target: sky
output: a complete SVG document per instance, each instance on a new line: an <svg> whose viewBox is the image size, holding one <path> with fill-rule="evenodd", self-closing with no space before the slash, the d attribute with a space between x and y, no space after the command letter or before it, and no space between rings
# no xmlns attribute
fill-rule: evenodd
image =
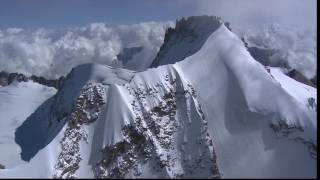
<svg viewBox="0 0 320 180"><path fill-rule="evenodd" d="M194 15L202 15L204 14L221 16L224 20L229 21L234 25L249 26L255 26L263 24L276 22L291 25L307 27L316 27L316 0L67 0L51 0L0 0L0 29L12 27L27 28L53 28L81 26L96 22L102 22L110 25L131 24L148 21L168 21L183 17Z"/></svg>

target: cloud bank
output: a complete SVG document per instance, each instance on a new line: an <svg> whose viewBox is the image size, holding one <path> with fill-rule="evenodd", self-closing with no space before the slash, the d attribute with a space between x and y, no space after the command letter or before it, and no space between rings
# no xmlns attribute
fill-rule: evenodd
<svg viewBox="0 0 320 180"><path fill-rule="evenodd" d="M312 78L316 73L317 61L316 40L317 18L317 0L199 0L190 2L194 5L194 14L207 14L220 16L226 21L230 22L232 30L241 37L246 35L249 42L258 46L277 50L277 52L271 59L274 64L281 63L285 63L294 68L309 78ZM184 0L179 0L182 4Z"/></svg>
<svg viewBox="0 0 320 180"><path fill-rule="evenodd" d="M86 63L97 63L126 68L139 71L144 70L149 67L163 42L165 32L168 26L173 27L175 23L171 22L148 22L131 25L122 25L110 27L102 23L94 23L87 26L67 29L47 29L41 28L33 30L16 28L0 29L0 71L25 73L27 75L33 75L42 76L48 78L57 78L68 73L75 66ZM254 28L245 28L239 29L235 32L241 37L245 36L250 45L277 50L277 53L271 59L274 63L283 62L303 73L306 77L311 78L316 74L317 55L316 57L316 31L313 29L297 28L276 24L262 26L258 26ZM129 52L132 47L140 50L132 56L127 56L133 58L127 62L118 59L118 55L125 49ZM234 26L231 22L232 30Z"/></svg>
<svg viewBox="0 0 320 180"><path fill-rule="evenodd" d="M193 11L196 14L205 14L221 16L224 20L228 21L235 27L251 28L253 27L262 26L267 23L276 23L287 26L293 26L307 28L316 28L317 12L317 0L198 0L196 1L191 1L194 7ZM184 0L179 0L183 3L184 3Z"/></svg>
<svg viewBox="0 0 320 180"><path fill-rule="evenodd" d="M278 24L269 24L271 25L266 25L262 28L250 29L245 31L243 35L250 46L254 46L262 48L277 50L275 54L270 57L270 63L275 65L280 64L287 64L288 66L297 70L303 74L308 78L312 78L316 75L317 61L316 35L316 31L308 29L295 28L291 27L281 26Z"/></svg>
<svg viewBox="0 0 320 180"><path fill-rule="evenodd" d="M72 68L78 65L91 62L115 66L128 66L127 68L138 70L144 69L150 64L163 42L165 31L168 26L174 26L173 22L148 22L131 25L122 25L110 27L102 23L94 23L84 27L54 30L41 28L35 30L31 30L16 28L11 28L0 30L0 71L15 72L23 73L28 75L32 74L49 78L56 78L62 75L66 75ZM117 55L121 52L123 48L130 48L133 47L142 47L142 51L135 55L132 60L125 64L117 60Z"/></svg>

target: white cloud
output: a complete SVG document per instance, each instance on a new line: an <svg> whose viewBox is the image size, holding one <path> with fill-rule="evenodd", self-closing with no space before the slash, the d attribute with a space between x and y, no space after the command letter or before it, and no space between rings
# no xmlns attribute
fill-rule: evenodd
<svg viewBox="0 0 320 180"><path fill-rule="evenodd" d="M262 28L251 29L244 32L244 35L249 44L250 45L264 48L278 50L271 58L271 63L276 64L283 63L287 63L290 67L294 68L299 71L307 77L311 78L316 74L317 60L316 37L316 32L312 30L308 29L304 29L283 26L276 24L266 25Z"/></svg>
<svg viewBox="0 0 320 180"><path fill-rule="evenodd" d="M125 25L110 27L102 23L94 23L84 27L73 28L61 30L54 30L41 28L34 30L29 30L17 28L11 28L0 30L0 71L15 72L25 73L29 75L33 74L43 76L49 78L55 78L66 74L74 67L80 64L92 62L103 64L112 65L117 60L117 56L124 47L133 47L142 46L143 50L132 60L139 62L129 68L135 68L139 70L148 64L155 56L163 41L165 31L168 26L173 26L173 22L163 22L161 23L153 22ZM135 65L141 63L139 67Z"/></svg>
<svg viewBox="0 0 320 180"><path fill-rule="evenodd" d="M316 4L317 4L316 0L196 0L198 1L193 1L194 5L194 10L196 14L207 14L221 16L225 20L230 22L235 27L239 26L248 28L249 27L255 27L269 23L278 23L282 25L290 26L314 28L316 27Z"/></svg>

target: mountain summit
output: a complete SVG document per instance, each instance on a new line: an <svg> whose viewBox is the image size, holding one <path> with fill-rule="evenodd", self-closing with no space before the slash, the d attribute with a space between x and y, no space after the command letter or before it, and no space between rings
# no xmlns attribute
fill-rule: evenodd
<svg viewBox="0 0 320 180"><path fill-rule="evenodd" d="M164 42L154 60L151 65L151 67L156 67L160 65L171 64L180 61L189 56L197 52L202 46L210 35L224 23L220 17L212 16L193 16L186 19L184 18L176 21L175 28L168 28L165 34Z"/></svg>

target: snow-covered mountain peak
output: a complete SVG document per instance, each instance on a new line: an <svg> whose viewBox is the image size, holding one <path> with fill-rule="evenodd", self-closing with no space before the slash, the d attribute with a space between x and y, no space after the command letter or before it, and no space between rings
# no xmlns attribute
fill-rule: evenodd
<svg viewBox="0 0 320 180"><path fill-rule="evenodd" d="M241 40L226 27L218 17L195 17L180 21L174 30L168 30L167 39L157 57L161 66L138 72L96 64L86 64L75 67L67 76L62 86L55 95L40 105L22 124L16 125L15 142L20 146L22 159L28 161L0 171L0 177L14 177L18 175L26 177L40 177L73 178L79 177L100 178L189 178L250 177L316 177L317 144L316 131L316 93L314 88L295 81L276 69L265 67L252 58ZM194 32L201 33L194 40L186 38ZM0 154L0 161L4 158ZM32 141L34 146L29 146Z"/></svg>

